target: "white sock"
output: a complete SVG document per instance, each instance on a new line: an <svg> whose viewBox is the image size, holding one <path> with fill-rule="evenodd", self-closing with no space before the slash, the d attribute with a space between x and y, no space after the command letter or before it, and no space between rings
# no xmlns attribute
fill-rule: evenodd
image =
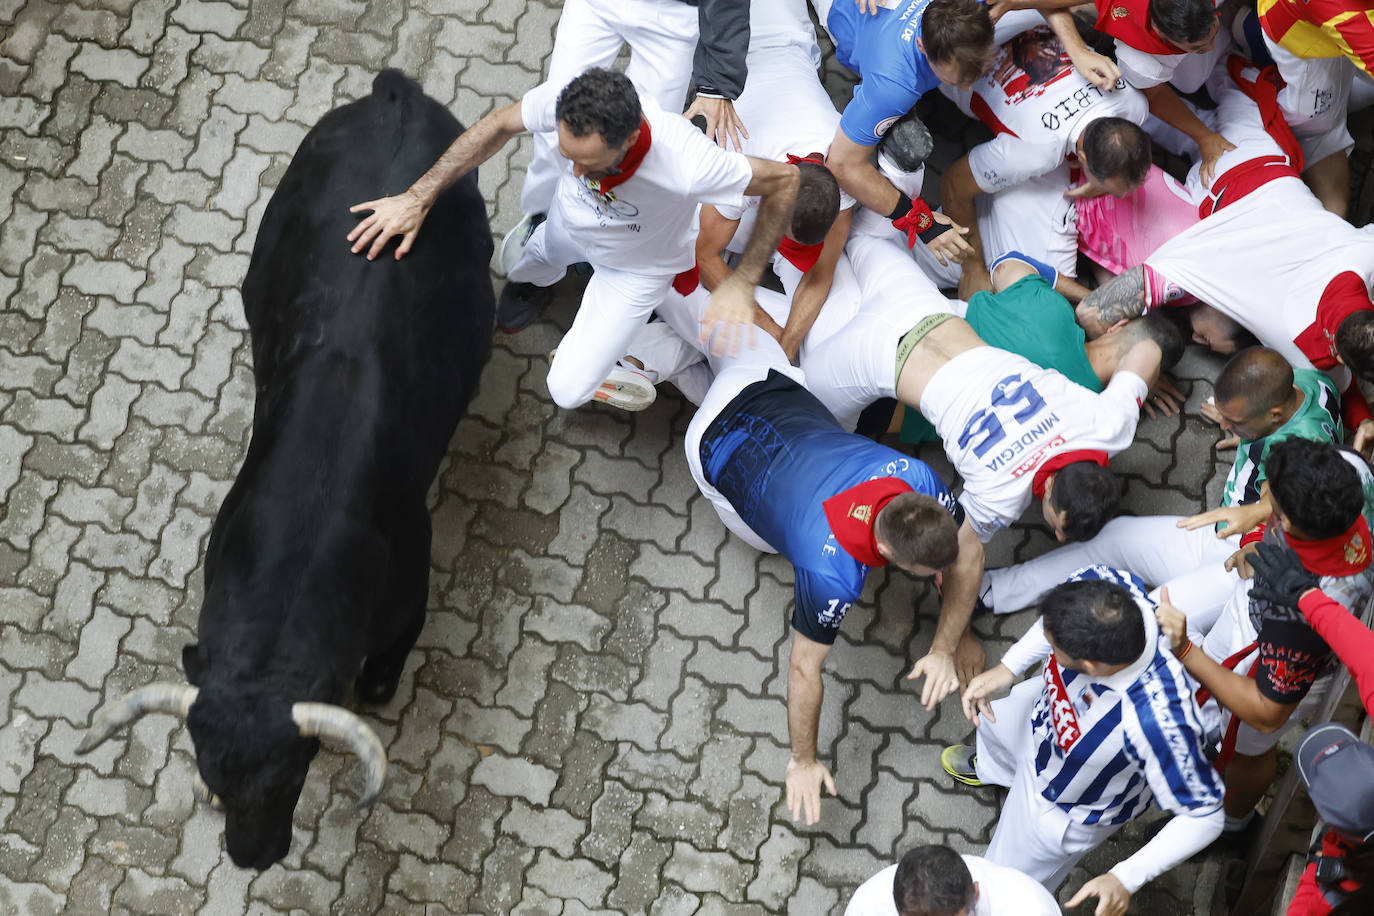
<svg viewBox="0 0 1374 916"><path fill-rule="evenodd" d="M1252 809L1246 815L1239 817L1234 817L1230 814L1225 815L1224 832L1237 832L1247 827L1252 821L1256 815L1256 811Z"/></svg>

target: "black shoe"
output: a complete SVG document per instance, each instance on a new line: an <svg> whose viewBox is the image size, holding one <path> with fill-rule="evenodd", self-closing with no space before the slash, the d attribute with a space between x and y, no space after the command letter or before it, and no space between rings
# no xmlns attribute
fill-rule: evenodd
<svg viewBox="0 0 1374 916"><path fill-rule="evenodd" d="M551 298L551 288L537 286L531 283L507 282L501 293L497 304L496 317L498 327L508 333L514 333L527 327L538 317L540 312Z"/></svg>
<svg viewBox="0 0 1374 916"><path fill-rule="evenodd" d="M904 172L914 172L921 168L933 150L934 143L931 133L924 123L913 112L909 112L891 126L880 143L879 149L892 163Z"/></svg>

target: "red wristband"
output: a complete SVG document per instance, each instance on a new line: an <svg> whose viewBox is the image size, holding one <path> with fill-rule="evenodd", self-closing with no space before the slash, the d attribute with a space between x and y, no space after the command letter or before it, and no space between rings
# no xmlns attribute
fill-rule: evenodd
<svg viewBox="0 0 1374 916"><path fill-rule="evenodd" d="M894 227L906 233L908 247L912 249L920 238L921 234L935 227L935 223L932 210L924 200L918 197L911 201L912 206L908 212L892 221Z"/></svg>

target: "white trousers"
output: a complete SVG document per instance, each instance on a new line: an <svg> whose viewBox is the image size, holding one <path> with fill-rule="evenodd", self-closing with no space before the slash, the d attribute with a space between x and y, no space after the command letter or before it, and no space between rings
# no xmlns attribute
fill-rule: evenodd
<svg viewBox="0 0 1374 916"><path fill-rule="evenodd" d="M714 380L687 429L684 440L687 461L692 477L727 529L755 548L770 553L778 552L746 524L723 494L706 481L700 454L701 442L707 429L727 406L748 386L766 378L770 371L775 370L801 383L805 381L801 371L790 364L781 348L772 336L759 329L735 356L708 354L709 365L714 373ZM680 335L700 326L700 317L707 300L704 289L687 297L675 296L659 313Z"/></svg>
<svg viewBox="0 0 1374 916"><path fill-rule="evenodd" d="M651 97L667 112L681 112L692 75L693 58L698 38L698 8L676 0L564 0L545 80L561 88L586 69L612 66L625 43L632 49L626 73L641 94ZM521 208L526 213L548 212L559 173L555 133L542 133L533 136L533 156L522 187Z"/></svg>
<svg viewBox="0 0 1374 916"><path fill-rule="evenodd" d="M546 380L553 400L564 409L574 408L590 401L619 358L627 354L631 342L669 292L675 274L640 274L598 265L586 287L572 324L560 343ZM563 276L568 265L582 259L580 248L562 226L556 209L536 229L509 275L509 280L549 287Z"/></svg>
<svg viewBox="0 0 1374 916"><path fill-rule="evenodd" d="M1009 791L985 857L996 864L1019 869L1053 893L1081 858L1120 828L1113 825L1085 825L1071 819L1061 808L1045 799L1036 789L1034 768L1035 750L1030 716L1044 685L1039 677L1032 677L1014 686L1007 697L992 702L996 723L983 720L976 733L977 775L984 783L1008 786Z"/></svg>
<svg viewBox="0 0 1374 916"><path fill-rule="evenodd" d="M822 401L846 430L853 431L864 408L880 398L896 396L896 350L902 336L924 318L936 313L961 313L964 303L948 300L914 262L903 245L886 238L854 234L847 245L845 253L853 267L862 300L858 315L837 333L807 353L802 363L810 390Z"/></svg>
<svg viewBox="0 0 1374 916"><path fill-rule="evenodd" d="M986 571L983 580L984 589L991 589L986 599L997 614L1017 612L1037 603L1046 592L1086 565L1101 564L1133 572L1151 586L1168 585L1175 604L1188 611L1182 603L1195 590L1186 577L1203 566L1220 566L1239 545L1235 539L1218 539L1211 526L1193 530L1178 529L1179 516L1120 517L1111 520L1094 539L1065 545L1022 564ZM1206 607L1215 606L1215 600L1209 596ZM1223 605L1230 586L1222 586L1228 590L1220 597ZM1191 602L1202 613L1201 602ZM1221 609L1216 606L1212 620Z"/></svg>
<svg viewBox="0 0 1374 916"><path fill-rule="evenodd" d="M1293 54L1264 34L1264 41L1286 85L1279 93L1278 101L1284 116L1302 147L1306 166L1312 166L1335 153L1347 151L1354 145L1346 125L1352 77L1356 70L1353 63L1344 57L1306 59Z"/></svg>

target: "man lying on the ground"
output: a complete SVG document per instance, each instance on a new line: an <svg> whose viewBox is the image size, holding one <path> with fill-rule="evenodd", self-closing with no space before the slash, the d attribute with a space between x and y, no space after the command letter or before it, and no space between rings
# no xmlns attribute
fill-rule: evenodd
<svg viewBox="0 0 1374 916"><path fill-rule="evenodd" d="M1226 432L1238 437L1236 457L1227 478L1219 509L1197 517L1197 522L1175 516L1123 516L1110 521L1094 539L1059 548L1027 562L986 572L980 594L981 605L1000 614L1022 610L1036 603L1043 594L1075 570L1095 562L1131 571L1153 587L1173 583L1174 594L1191 593L1201 585L1174 582L1196 570L1224 563L1237 546L1225 538L1246 533L1269 517L1273 507L1261 497L1267 458L1275 444L1297 437L1332 443L1341 436L1339 397L1327 376L1313 369L1294 370L1275 351L1258 347L1242 351L1226 364L1216 382L1214 403L1205 407ZM1209 630L1214 618L1192 621L1201 632ZM1219 584L1229 594L1229 584Z"/></svg>
<svg viewBox="0 0 1374 916"><path fill-rule="evenodd" d="M991 346L1023 356L1042 368L1054 369L1073 382L1097 393L1103 390L1134 343L1149 336L1161 346L1163 367L1173 366L1181 357L1184 343L1181 333L1171 321L1160 314L1120 323L1109 332L1089 342L1076 320L1069 300L1055 291L1055 271L1048 265L1013 250L993 265L994 292L977 292L969 300L963 317L980 337ZM902 441L911 444L937 440L934 428L916 409L898 405ZM1183 398L1171 387L1165 388L1163 375L1150 400L1169 416L1177 412ZM1039 273L1022 275L1003 289L999 284L1024 270L1019 264L1033 266Z"/></svg>
<svg viewBox="0 0 1374 916"><path fill-rule="evenodd" d="M925 678L920 702L930 710L982 664L982 652L967 626L984 557L981 544L962 523L963 512L941 479L923 463L840 428L823 405L801 385L802 372L791 365L771 336L758 334L754 343L737 357L711 356L715 381L687 430L685 445L690 473L727 527L752 546L788 557L794 567L793 637L788 672L788 729L793 753L786 769L787 802L794 820L804 814L807 825L820 817L822 785L835 795L835 783L827 767L817 757L817 734L823 693L821 669L847 612L861 594L869 571L890 563L916 576L942 575L942 607L929 653L914 664L908 678Z"/></svg>
<svg viewBox="0 0 1374 916"><path fill-rule="evenodd" d="M1207 188L1201 184L1195 164L1186 182L1198 202L1202 220L1159 248L1145 262L1097 288L1077 306L1077 317L1091 338L1122 319L1140 316L1149 309L1197 299L1228 315L1297 368L1315 367L1329 374L1341 392L1345 426L1354 433L1357 450L1374 438L1374 424L1355 378L1374 379L1374 307L1369 290L1374 281L1374 229L1359 230L1325 210L1299 178L1302 154L1278 111L1273 85L1265 75L1233 57L1226 71L1219 69L1207 83L1218 108L1208 116L1238 148L1223 154L1218 163L1219 177ZM1283 231L1275 231L1274 214L1282 214Z"/></svg>
<svg viewBox="0 0 1374 916"><path fill-rule="evenodd" d="M1141 407L1159 370L1163 351L1153 339L1138 340L1121 360L1111 382L1098 394L1020 356L988 346L965 321L946 310L949 304L932 287L899 302L866 300L860 315L808 358L808 384L846 429L852 429L862 409L885 396L917 408L935 425L948 457L966 484L960 500L967 513L966 523L983 543L1021 516L1035 496L1043 499L1045 519L1062 541L1092 538L1116 511L1121 486L1107 467L1108 458L1132 443ZM999 265L1007 287L1036 270L1026 263L1009 261Z"/></svg>
<svg viewBox="0 0 1374 916"><path fill-rule="evenodd" d="M1020 33L1000 49L992 71L956 97L957 103L995 132L994 138L973 148L943 174L941 193L943 208L952 219L971 228L966 239L975 253L962 261L961 298L989 287L988 262L1013 248L1049 262L1063 276L1072 277L1076 271L1073 244L1053 252L1043 249L1048 240L1058 238L1054 224L1063 223L1075 197L1105 194L1124 196L1142 184L1150 168L1150 138L1140 127L1148 112L1144 96L1123 84L1106 93L1075 72L1060 42L1045 28ZM1082 173L1083 183L1071 191L1068 161L1073 156ZM979 194L990 195L980 208L974 201ZM983 209L988 212L985 221L977 219ZM990 231L983 239L984 222Z"/></svg>

